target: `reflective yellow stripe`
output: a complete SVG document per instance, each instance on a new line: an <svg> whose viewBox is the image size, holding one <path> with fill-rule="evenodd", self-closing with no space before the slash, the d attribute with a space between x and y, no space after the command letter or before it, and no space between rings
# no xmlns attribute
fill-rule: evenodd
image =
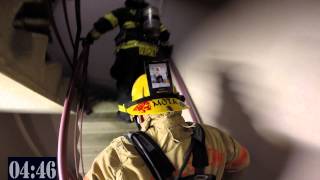
<svg viewBox="0 0 320 180"><path fill-rule="evenodd" d="M136 26L135 22L131 21L126 21L123 25L124 28L129 29L136 28Z"/></svg>
<svg viewBox="0 0 320 180"><path fill-rule="evenodd" d="M167 30L165 26L161 24L160 29L161 32L165 31L166 30Z"/></svg>
<svg viewBox="0 0 320 180"><path fill-rule="evenodd" d="M112 25L114 27L118 25L118 21L117 17L116 17L111 13L109 13L105 15L104 18L108 20Z"/></svg>
<svg viewBox="0 0 320 180"><path fill-rule="evenodd" d="M136 10L134 9L130 9L129 12L133 15L137 14L136 13Z"/></svg>
<svg viewBox="0 0 320 180"><path fill-rule="evenodd" d="M153 47L141 46L139 48L139 55L154 57L156 56L158 49Z"/></svg>
<svg viewBox="0 0 320 180"><path fill-rule="evenodd" d="M139 55L155 57L158 51L158 47L155 45L143 42L142 42L135 40L131 40L129 41L128 41L119 45L116 50L117 52L121 49L127 49L137 47L139 47Z"/></svg>
<svg viewBox="0 0 320 180"><path fill-rule="evenodd" d="M90 33L92 37L92 38L97 39L101 36L101 33L97 32L99 31L94 30L93 29Z"/></svg>
<svg viewBox="0 0 320 180"><path fill-rule="evenodd" d="M121 49L126 49L136 47L138 47L139 41L135 40L131 40L129 41L128 41L119 45L118 47L117 45L117 51L119 51Z"/></svg>
<svg viewBox="0 0 320 180"><path fill-rule="evenodd" d="M121 112L125 112L126 114L126 109L124 105L120 105L119 103L118 108L118 110Z"/></svg>

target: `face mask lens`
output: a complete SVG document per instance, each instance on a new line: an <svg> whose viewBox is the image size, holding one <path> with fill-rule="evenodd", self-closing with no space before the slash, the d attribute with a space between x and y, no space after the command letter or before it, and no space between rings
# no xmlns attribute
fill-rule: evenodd
<svg viewBox="0 0 320 180"><path fill-rule="evenodd" d="M160 36L160 23L159 12L157 8L149 6L150 7L145 8L143 14L144 21L143 24L144 32L145 30L146 34L152 37L156 37Z"/></svg>

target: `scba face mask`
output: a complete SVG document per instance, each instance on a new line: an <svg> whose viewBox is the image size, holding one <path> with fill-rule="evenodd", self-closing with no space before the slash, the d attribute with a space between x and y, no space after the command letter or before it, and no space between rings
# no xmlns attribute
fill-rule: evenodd
<svg viewBox="0 0 320 180"><path fill-rule="evenodd" d="M143 29L146 35L152 37L156 38L160 36L160 25L161 27L159 12L158 8L151 6L149 6L143 9Z"/></svg>
<svg viewBox="0 0 320 180"><path fill-rule="evenodd" d="M160 35L161 27L159 8L157 8L161 6L161 1L153 0L146 1L144 0L126 0L125 4L128 7L134 8L139 10L138 17L142 26L142 29L144 34L147 39L158 39Z"/></svg>

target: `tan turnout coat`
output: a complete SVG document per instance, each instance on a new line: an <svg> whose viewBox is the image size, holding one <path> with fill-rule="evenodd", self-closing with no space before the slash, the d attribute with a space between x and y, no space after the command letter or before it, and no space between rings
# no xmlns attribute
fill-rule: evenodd
<svg viewBox="0 0 320 180"><path fill-rule="evenodd" d="M154 179L147 166L137 152L132 144L123 136L113 139L110 145L105 148L95 159L90 169L87 173L84 179L87 180L101 180L105 179L116 180L149 180ZM207 125L201 125L205 132L206 145L209 161L209 166L206 167L205 172L207 174L215 174L218 180L222 178L224 171L230 171L228 172L238 171L246 167L249 163L249 155L247 150L243 147L232 137L218 129ZM172 163L176 168L175 174L177 174L183 162L184 155L190 144L191 138L192 130L180 115L169 119L163 118L142 123L142 130L152 137L154 141L158 143ZM192 159L191 157L183 173L184 176L194 174L194 169L191 164Z"/></svg>

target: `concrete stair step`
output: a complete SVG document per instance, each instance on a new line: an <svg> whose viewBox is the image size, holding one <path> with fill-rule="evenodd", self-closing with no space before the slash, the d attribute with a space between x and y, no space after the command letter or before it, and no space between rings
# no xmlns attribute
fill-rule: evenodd
<svg viewBox="0 0 320 180"><path fill-rule="evenodd" d="M89 135L94 134L92 135L98 134L102 134L106 133L111 134L124 132L128 132L135 128L135 126L132 122L132 124L122 123L117 123L113 122L107 123L100 122L96 122L94 123L84 123L83 126L85 126L85 130L84 134L88 134Z"/></svg>
<svg viewBox="0 0 320 180"><path fill-rule="evenodd" d="M103 133L87 134L89 133L83 134L83 141L88 143L88 146L95 145L95 146L103 144L107 145L109 143L116 137L121 136L130 131L118 131L120 132L109 132ZM134 129L130 130L131 131L134 131L132 130Z"/></svg>
<svg viewBox="0 0 320 180"><path fill-rule="evenodd" d="M92 117L96 117L95 118L99 116L110 116L111 114L112 118L116 118L115 115L117 114L115 114L118 110L117 104L116 102L108 101L105 101L101 102L97 104L93 107L93 111L96 113L92 114ZM102 117L105 118L109 118L107 117Z"/></svg>

